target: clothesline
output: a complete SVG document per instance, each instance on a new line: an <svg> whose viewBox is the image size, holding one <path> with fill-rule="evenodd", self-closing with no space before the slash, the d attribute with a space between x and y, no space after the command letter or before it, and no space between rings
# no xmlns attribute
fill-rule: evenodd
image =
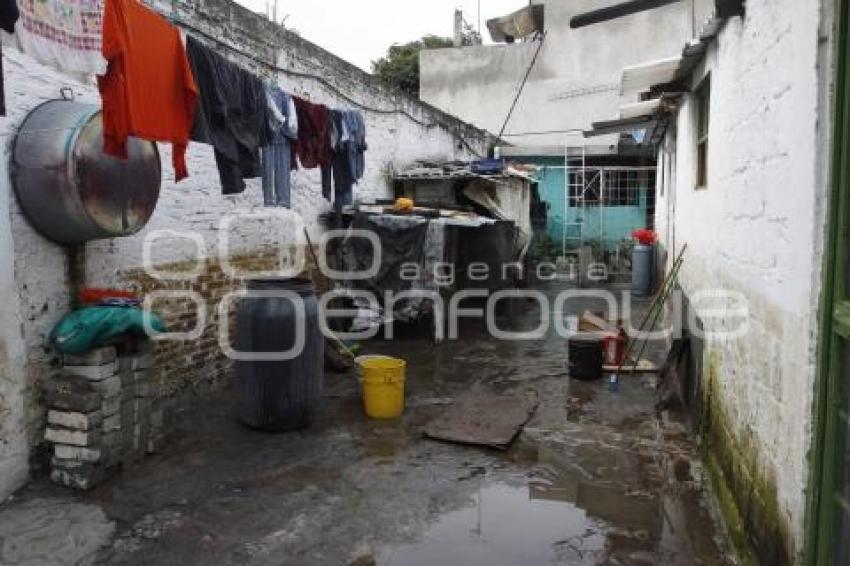
<svg viewBox="0 0 850 566"><path fill-rule="evenodd" d="M384 115L399 114L428 129L442 125L439 121L427 122L420 120L407 111L401 108L385 109L373 107L352 98L329 81L323 77L310 73L277 66L249 52L234 46L181 19L169 17L168 19L174 24L203 36L207 39L225 47L237 54L247 58L271 70L297 77L306 78L317 81L354 106L366 111ZM478 158L482 156L461 134L456 134L465 147Z"/></svg>
<svg viewBox="0 0 850 566"><path fill-rule="evenodd" d="M9 0L10 9L0 15L0 28L16 35L20 49L38 60L67 71L95 76L101 100L104 154L120 159L129 159L128 142L132 137L170 145L175 182L190 176L185 155L190 142L212 145L223 195L242 193L246 187L245 180L261 177L264 205L290 207L291 170L321 168L322 195L338 207L352 203L353 189L365 172L366 124L360 111L333 109L284 92L278 84L279 73L286 72L215 37L207 43L200 39L208 33L178 19L164 15L140 0L106 0L100 4L60 6L61 0L44 0L58 3L43 10ZM221 47L233 50L261 65L241 64L222 55ZM77 128L68 126L30 130L32 134L66 133ZM0 115L5 115L2 76L0 69ZM340 92L341 98L372 111L384 111L363 105ZM18 135L21 129L9 127L0 136ZM70 98L63 87L59 92L64 100ZM270 66L274 73L263 71Z"/></svg>
<svg viewBox="0 0 850 566"><path fill-rule="evenodd" d="M320 63L307 64L304 71L287 68L263 59L264 51L235 45L177 17L164 15L137 0L105 0L101 30L77 29L72 30L87 42L73 43L43 32L55 15L51 12L16 15L3 25L19 34L21 49L60 67L95 74L102 103L104 153L120 159L128 158L127 141L132 137L171 144L175 181L189 177L185 154L190 141L212 145L224 195L245 191L245 179L261 177L265 205L290 207L290 170L322 168L322 195L337 206L351 204L353 187L365 172L366 124L360 111L402 116L425 128L441 127L475 155L480 155L461 134L460 126L448 123L437 113L429 123L412 114L396 99L394 108L381 108L358 101L319 73ZM356 109L338 110L283 91L278 83L280 75L306 78L320 84L319 92L333 93ZM69 132L70 127L44 128L30 132ZM236 54L232 60L221 53L222 47ZM97 13L77 10L83 19ZM44 23L42 27L28 25L32 20ZM15 132L0 133L4 138Z"/></svg>
<svg viewBox="0 0 850 566"><path fill-rule="evenodd" d="M218 45L222 46L241 56L253 61L270 70L292 76L316 81L353 106L368 112L384 115L398 114L425 128L430 128L441 126L451 131L451 127L439 121L432 121L428 122L421 120L403 108L380 108L358 101L350 96L324 77L308 72L282 67L271 63L245 50L232 45L189 23L179 18L167 16L165 18L173 24L202 36ZM456 130L454 133L466 149L479 158L481 154ZM16 132L2 132L0 137L8 137L16 134ZM45 129L44 132L58 132L66 129Z"/></svg>
<svg viewBox="0 0 850 566"><path fill-rule="evenodd" d="M183 20L176 18L167 18L173 23L182 28L188 29L195 33L203 35L207 39L225 47L237 54L250 59L257 63L266 67L271 70L282 72L289 75L312 79L320 82L336 94L350 103L364 110L380 114L392 114L399 113L404 115L413 121L425 127L431 128L439 125L438 122L425 123L404 110L396 108L392 109L385 109L373 107L355 100L340 90L327 79L314 74L281 67L271 63L249 52L229 44L201 29L194 26Z"/></svg>

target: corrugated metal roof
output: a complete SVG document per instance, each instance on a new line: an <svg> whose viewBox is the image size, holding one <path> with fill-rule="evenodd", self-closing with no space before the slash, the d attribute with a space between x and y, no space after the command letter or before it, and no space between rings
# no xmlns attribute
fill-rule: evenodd
<svg viewBox="0 0 850 566"><path fill-rule="evenodd" d="M672 82L681 63L683 57L679 55L674 57L651 61L624 68L622 72L620 84L620 95L641 92L654 85Z"/></svg>
<svg viewBox="0 0 850 566"><path fill-rule="evenodd" d="M700 29L699 37L685 45L680 56L646 62L624 68L621 75L620 88L621 95L634 93L651 92L658 94L670 90L670 86L685 86L691 74L707 51L708 43L718 35L724 19L715 15L707 19Z"/></svg>
<svg viewBox="0 0 850 566"><path fill-rule="evenodd" d="M644 115L627 118L593 122L592 126L592 130L584 132L585 137L591 137L616 133L627 133L634 130L647 129L653 129L657 127L661 118L656 115Z"/></svg>
<svg viewBox="0 0 850 566"><path fill-rule="evenodd" d="M469 164L453 162L441 163L419 163L401 172L395 173L393 177L397 180L416 180L427 181L484 179L496 181L509 178L520 178L528 180L534 180L531 176L510 167L505 167L501 174L489 175L478 174L472 171Z"/></svg>
<svg viewBox="0 0 850 566"><path fill-rule="evenodd" d="M646 130L646 134L639 145L653 145L661 141L669 123L669 114L675 107L679 96L685 91L689 91L693 72L705 55L709 44L718 34L725 19L714 15L706 20L700 29L699 38L688 43L683 49L681 56L661 60L651 61L625 68L622 73L621 84L621 92L634 92L649 93L652 99L620 106L618 119L594 122L590 131L583 132L585 137L592 137L616 133L630 133L636 130Z"/></svg>
<svg viewBox="0 0 850 566"><path fill-rule="evenodd" d="M619 117L621 119L626 119L640 116L655 115L662 109L663 98L654 99L640 102L625 104L620 106Z"/></svg>
<svg viewBox="0 0 850 566"><path fill-rule="evenodd" d="M396 179L405 180L433 180L474 178L478 176L467 170L455 170L449 171L436 168L431 169L421 168L415 168L407 171L394 174Z"/></svg>

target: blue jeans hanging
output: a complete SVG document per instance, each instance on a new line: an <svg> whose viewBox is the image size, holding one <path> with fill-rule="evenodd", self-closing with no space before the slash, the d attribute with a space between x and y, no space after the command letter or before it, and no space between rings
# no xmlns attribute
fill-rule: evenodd
<svg viewBox="0 0 850 566"><path fill-rule="evenodd" d="M263 169L262 184L265 206L278 206L290 208L291 204L291 151L288 143L270 144L262 148L262 163Z"/></svg>

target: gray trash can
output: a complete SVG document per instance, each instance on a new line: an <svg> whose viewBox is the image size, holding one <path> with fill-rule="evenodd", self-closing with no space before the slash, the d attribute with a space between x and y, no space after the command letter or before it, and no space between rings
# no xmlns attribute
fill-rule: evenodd
<svg viewBox="0 0 850 566"><path fill-rule="evenodd" d="M639 296L643 297L652 295L653 281L654 247L641 244L636 244L632 252L632 295Z"/></svg>

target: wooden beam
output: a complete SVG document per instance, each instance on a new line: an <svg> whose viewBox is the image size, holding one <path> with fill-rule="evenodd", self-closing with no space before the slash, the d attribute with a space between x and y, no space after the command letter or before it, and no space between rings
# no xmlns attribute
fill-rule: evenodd
<svg viewBox="0 0 850 566"><path fill-rule="evenodd" d="M678 2L681 0L633 0L626 2L602 8L574 16L570 21L570 28L578 28L608 21L652 9Z"/></svg>

